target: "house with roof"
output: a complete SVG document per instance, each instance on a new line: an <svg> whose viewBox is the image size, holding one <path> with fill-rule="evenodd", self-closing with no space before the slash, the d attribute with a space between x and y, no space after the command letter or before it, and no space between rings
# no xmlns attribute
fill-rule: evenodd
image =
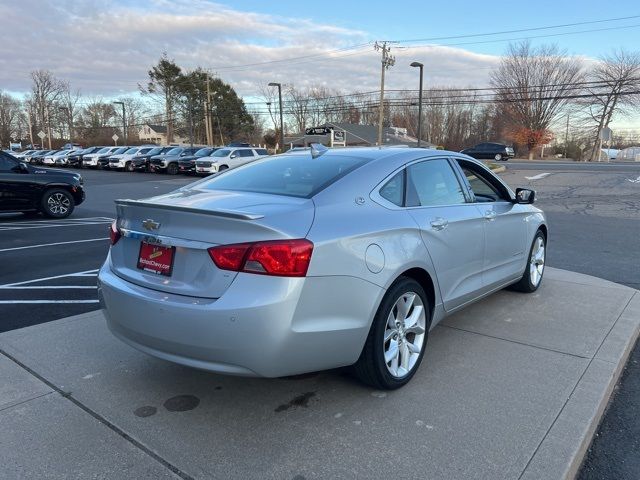
<svg viewBox="0 0 640 480"><path fill-rule="evenodd" d="M167 138L167 127L162 125L146 124L138 131L139 140L144 143L155 144L164 146L169 145ZM181 144L186 143L187 140L176 132L174 132L172 144Z"/></svg>

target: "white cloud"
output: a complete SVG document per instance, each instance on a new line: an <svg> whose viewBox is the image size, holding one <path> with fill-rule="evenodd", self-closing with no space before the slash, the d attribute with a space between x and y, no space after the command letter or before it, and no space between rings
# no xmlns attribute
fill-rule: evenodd
<svg viewBox="0 0 640 480"><path fill-rule="evenodd" d="M187 70L199 66L212 69L244 95L256 94L259 85L274 81L300 86L322 84L347 92L379 89L380 56L369 45L355 51L337 51L331 55L237 68L229 67L319 54L370 40L366 32L319 23L303 18L286 18L243 11L200 0L152 0L138 6L113 0L71 0L60 3L23 0L0 7L0 16L3 20L3 41L0 46L0 88L15 91L27 91L30 85L29 71L47 68L86 94L112 95L137 90L137 83L145 83L148 70L164 52ZM388 89L417 88L417 71L409 67L411 60L424 62L426 85L478 86L487 84L490 69L498 63L498 57L478 54L452 47L421 47L410 49L393 48L397 64L388 71L387 83Z"/></svg>

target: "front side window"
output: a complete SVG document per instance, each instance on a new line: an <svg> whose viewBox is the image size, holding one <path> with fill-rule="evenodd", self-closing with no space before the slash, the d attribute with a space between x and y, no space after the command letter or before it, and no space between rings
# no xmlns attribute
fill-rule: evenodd
<svg viewBox="0 0 640 480"><path fill-rule="evenodd" d="M433 159L410 165L407 169L408 175L406 189L406 206L440 206L447 205L464 204L466 201L462 188L449 162L445 159Z"/></svg>
<svg viewBox="0 0 640 480"><path fill-rule="evenodd" d="M227 149L221 149L216 151L210 156L218 158L230 156L231 150Z"/></svg>
<svg viewBox="0 0 640 480"><path fill-rule="evenodd" d="M240 157L253 157L254 155L252 150L247 149L245 150L239 150L235 153L238 153Z"/></svg>
<svg viewBox="0 0 640 480"><path fill-rule="evenodd" d="M8 155L4 154L0 155L0 172L11 172L13 168L17 166L18 164L17 162L8 156Z"/></svg>
<svg viewBox="0 0 640 480"><path fill-rule="evenodd" d="M501 188L497 181L491 178L489 173L486 172L480 167L467 161L457 160L469 184L477 202L492 202L501 201L509 199L508 193Z"/></svg>
<svg viewBox="0 0 640 480"><path fill-rule="evenodd" d="M255 151L257 155L268 155L268 151L265 149L256 149Z"/></svg>

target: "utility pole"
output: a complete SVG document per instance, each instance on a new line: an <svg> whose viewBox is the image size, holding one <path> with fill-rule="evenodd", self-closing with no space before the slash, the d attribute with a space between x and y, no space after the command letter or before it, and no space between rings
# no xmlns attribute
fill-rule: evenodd
<svg viewBox="0 0 640 480"><path fill-rule="evenodd" d="M213 145L213 137L211 125L210 110L209 101L210 103L210 81L209 74L207 74L207 81L206 85L207 93L205 105L205 127L206 131L207 145Z"/></svg>
<svg viewBox="0 0 640 480"><path fill-rule="evenodd" d="M27 112L29 131L29 136L31 144L32 149L34 149L33 135L33 131L30 112L31 105L27 102Z"/></svg>
<svg viewBox="0 0 640 480"><path fill-rule="evenodd" d="M113 104L121 105L122 109L123 129L123 145L126 145L127 143L126 121L125 110L125 106L124 102L120 101L114 101Z"/></svg>
<svg viewBox="0 0 640 480"><path fill-rule="evenodd" d="M47 105L46 108L47 125L48 133L48 142L49 150L52 150L51 135L51 127L50 116L49 105Z"/></svg>
<svg viewBox="0 0 640 480"><path fill-rule="evenodd" d="M381 52L382 57L381 62L381 81L380 94L379 111L378 134L378 145L382 145L383 122L384 118L384 91L385 71L395 64L395 57L390 55L390 47L387 46L387 41L380 44L377 41L374 46L374 49Z"/></svg>
<svg viewBox="0 0 640 480"><path fill-rule="evenodd" d="M418 117L417 140L417 145L418 149L421 145L422 125L422 104L423 82L423 69L424 65L419 62L413 62L409 65L412 67L419 67L420 78L419 81L419 89L418 112Z"/></svg>
<svg viewBox="0 0 640 480"><path fill-rule="evenodd" d="M284 134L283 111L282 104L281 83L272 82L267 85L270 86L276 86L278 89L279 106L280 128L280 152L284 152Z"/></svg>
<svg viewBox="0 0 640 480"><path fill-rule="evenodd" d="M569 126L569 122L570 116L568 112L567 114L567 118L565 135L565 139L564 156L565 160L567 158L568 150L568 140Z"/></svg>

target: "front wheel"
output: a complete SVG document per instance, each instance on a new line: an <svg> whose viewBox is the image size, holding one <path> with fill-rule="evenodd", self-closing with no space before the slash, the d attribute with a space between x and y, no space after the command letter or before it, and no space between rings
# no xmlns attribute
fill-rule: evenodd
<svg viewBox="0 0 640 480"><path fill-rule="evenodd" d="M176 175L178 172L178 165L174 163L170 163L167 168L167 173L170 175Z"/></svg>
<svg viewBox="0 0 640 480"><path fill-rule="evenodd" d="M430 321L430 308L428 299L421 285L411 278L401 277L387 292L373 320L371 328L361 355L354 367L355 374L363 382L379 389L397 389L409 382L417 370L423 358L428 336Z"/></svg>
<svg viewBox="0 0 640 480"><path fill-rule="evenodd" d="M504 157L500 154L496 154L494 158L497 161L501 161L503 158Z"/></svg>
<svg viewBox="0 0 640 480"><path fill-rule="evenodd" d="M47 191L46 191L42 198L41 205L41 210L47 217L54 218L66 218L73 212L75 205L74 200L70 193L62 189L52 189Z"/></svg>
<svg viewBox="0 0 640 480"><path fill-rule="evenodd" d="M540 286L544 272L546 256L546 239L544 233L539 229L533 240L525 271L521 279L510 287L514 290L529 293L535 292Z"/></svg>
<svg viewBox="0 0 640 480"><path fill-rule="evenodd" d="M134 170L134 166L132 162L127 162L125 165L125 171L129 172L133 172Z"/></svg>

